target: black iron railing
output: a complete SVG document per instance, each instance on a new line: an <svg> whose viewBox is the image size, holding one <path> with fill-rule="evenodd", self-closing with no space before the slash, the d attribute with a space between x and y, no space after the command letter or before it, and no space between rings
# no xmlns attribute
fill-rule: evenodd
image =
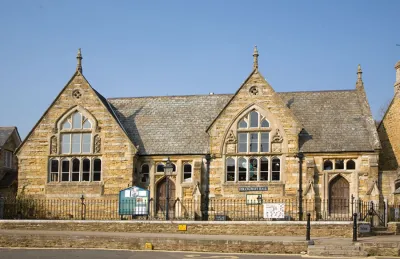
<svg viewBox="0 0 400 259"><path fill-rule="evenodd" d="M114 199L87 199L83 197L75 199L37 199L23 197L25 198L6 199L0 200L0 217L4 219L27 219L102 220L134 219L151 220L166 220L166 200L155 201L151 199L145 202L121 201ZM207 202L191 199L179 199L169 200L168 213L168 218L172 220L227 220L236 221L240 220L247 221L278 220L295 221L299 220L299 205L297 199L256 199L252 200L215 198L207 200ZM353 199L336 199L330 200L312 199L304 199L302 205L304 215L310 213L311 221L351 221L353 213L357 213L359 220L371 220L375 219L385 223L385 204ZM399 219L400 204L392 207L389 206L389 220Z"/></svg>

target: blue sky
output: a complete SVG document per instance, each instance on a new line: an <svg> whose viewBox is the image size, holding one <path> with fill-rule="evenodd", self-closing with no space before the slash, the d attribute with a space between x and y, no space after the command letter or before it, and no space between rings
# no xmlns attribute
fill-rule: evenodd
<svg viewBox="0 0 400 259"><path fill-rule="evenodd" d="M380 119L380 110L393 96L393 86L395 79L394 65L400 58L400 36L398 28L398 13L400 1L315 0L251 1L204 0L200 1L108 1L42 0L38 1L0 0L0 92L2 107L0 126L17 125L23 139L28 133L75 71L77 49L82 47L83 61L83 73L93 87L106 97L123 97L220 93L234 93L251 71L253 46L257 45L260 53L259 62L260 70L267 80L277 92L346 89L355 89L357 64L361 63L366 91L374 118Z"/></svg>

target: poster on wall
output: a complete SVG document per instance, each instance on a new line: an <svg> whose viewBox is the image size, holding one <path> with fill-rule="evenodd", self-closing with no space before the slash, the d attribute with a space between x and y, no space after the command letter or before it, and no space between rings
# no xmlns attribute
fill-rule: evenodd
<svg viewBox="0 0 400 259"><path fill-rule="evenodd" d="M264 209L263 214L265 219L273 219L277 218L284 219L285 213L285 204L283 203L264 203L263 209Z"/></svg>

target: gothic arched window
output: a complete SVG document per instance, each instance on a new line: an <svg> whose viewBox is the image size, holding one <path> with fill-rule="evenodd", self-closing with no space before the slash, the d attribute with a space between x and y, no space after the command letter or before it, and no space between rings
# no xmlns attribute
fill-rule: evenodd
<svg viewBox="0 0 400 259"><path fill-rule="evenodd" d="M49 160L49 182L78 182L101 181L101 159L94 157L86 157L89 155L95 153L96 155L100 152L100 148L95 149L93 143L95 132L95 128L97 125L95 119L89 115L92 119L85 116L85 112L78 108L72 111L64 117L58 122L59 134L51 136L51 156ZM98 133L96 137L97 146L100 147L101 139Z"/></svg>

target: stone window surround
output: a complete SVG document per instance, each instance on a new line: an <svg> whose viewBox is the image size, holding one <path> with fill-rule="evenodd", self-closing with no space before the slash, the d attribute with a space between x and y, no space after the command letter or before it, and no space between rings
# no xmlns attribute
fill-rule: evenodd
<svg viewBox="0 0 400 259"><path fill-rule="evenodd" d="M96 155L90 156L84 155L82 156L51 156L48 160L48 183L52 184L57 183L98 183L102 181L103 169L103 165L102 158ZM72 161L76 158L80 160L79 177L79 181L72 181ZM82 181L83 167L83 161L85 158L90 160L90 162L89 181ZM69 160L69 181L62 181L62 161L65 159ZM100 179L99 181L95 181L93 180L94 170L93 172L94 166L94 160L97 160L95 159L99 159L101 163ZM52 174L52 167L51 169L52 163L50 162L54 160L58 160L58 177L57 181L53 181L51 180Z"/></svg>
<svg viewBox="0 0 400 259"><path fill-rule="evenodd" d="M171 159L171 163L175 166L175 170L172 172L172 176L177 176L179 173L181 176L181 185L183 186L187 186L185 185L191 186L193 183L194 161L186 159ZM153 184L155 183L150 183L150 181L152 177L151 175L156 176L164 176L164 171L160 172L162 171L157 172L157 166L161 164L165 165L166 160L149 160L147 159L143 161L140 164L139 174L141 175L142 172L141 167L146 163L149 167L149 180L145 183ZM184 165L186 164L190 164L191 166L191 180L189 181L184 181Z"/></svg>
<svg viewBox="0 0 400 259"><path fill-rule="evenodd" d="M49 136L49 149L48 170L48 177L47 184L71 184L84 183L97 184L102 181L103 177L102 177L104 168L103 167L103 162L101 158L101 152L95 153L95 138L100 136L100 128L97 120L88 110L78 105L71 108L64 113L55 123L53 132L54 134ZM73 158L78 158L82 161L85 158L89 158L91 162L91 166L90 168L91 172L90 176L92 180L92 176L93 162L95 158L99 158L101 162L101 170L100 181L71 181L71 177L69 181L61 181L61 160L64 158L68 158L71 162ZM91 153L81 154L61 154L61 137L63 132L75 133L73 132L78 132L82 133L86 132L91 133L91 145L90 149ZM73 115L75 112L79 112L89 120L91 124L92 128L90 129L85 129L73 130L75 129L62 130L62 125L66 119ZM59 176L58 181L50 181L51 165L51 159L59 158ZM51 147L53 137L57 139L56 153L52 153ZM81 170L83 162L81 162L80 164ZM72 165L69 166L71 167L70 172L72 169Z"/></svg>
<svg viewBox="0 0 400 259"><path fill-rule="evenodd" d="M55 125L54 130L54 135L50 136L50 142L51 142L51 138L55 136L57 139L57 155L64 155L71 156L75 154L61 154L61 143L62 133L91 133L91 149L89 153L83 155L88 155L93 154L95 150L94 145L96 136L99 135L100 129L98 126L98 122L94 116L87 110L80 106L75 106L70 109L63 114L58 120ZM92 125L92 129L78 129L80 130L72 129L62 130L62 125L65 120L71 116L74 112L79 112L88 119L89 119ZM51 144L50 144L48 149L51 149ZM50 155L52 150L49 150ZM101 153L96 153L99 154Z"/></svg>
<svg viewBox="0 0 400 259"><path fill-rule="evenodd" d="M283 182L282 175L283 170L284 166L284 156L268 155L247 156L243 156L237 155L239 156L227 156L224 160L224 178L223 182L226 184L237 183L261 183L259 182L266 183L278 183ZM249 181L249 171L247 166L246 177L246 181L239 181L238 160L241 156L242 157L246 159L248 166L249 160L249 159L254 158L258 159L257 177L257 181ZM228 181L227 178L227 162L226 162L228 158L233 158L235 161L235 176L234 181ZM268 180L259 180L260 178L260 172L261 168L260 159L265 156L268 160ZM280 163L279 180L272 180L272 159L277 157L280 161Z"/></svg>
<svg viewBox="0 0 400 259"><path fill-rule="evenodd" d="M261 153L262 133L268 133L268 147L265 153L269 153L271 149L271 133L270 135L271 130L270 123L266 116L255 108L252 108L243 115L238 118L236 123L237 153L243 154L256 154ZM246 145L246 152L240 152L239 149L240 144L239 134L243 134L247 134ZM258 132L257 147L257 151L251 153L251 140L250 135ZM257 127L251 127L251 120L250 116L252 112L257 112ZM239 125L243 120L247 123L246 127L244 128ZM268 126L262 127L263 120L267 122ZM247 116L247 122L245 120Z"/></svg>
<svg viewBox="0 0 400 259"><path fill-rule="evenodd" d="M324 158L322 164L322 169L323 171L332 172L341 172L346 171L351 172L357 170L358 166L357 158L353 157L354 158ZM335 161L339 159L344 161L344 167L341 169L335 169L336 165ZM355 164L355 168L353 169L347 169L347 164L351 159ZM325 162L326 162L328 161L332 162L332 169L325 169Z"/></svg>

